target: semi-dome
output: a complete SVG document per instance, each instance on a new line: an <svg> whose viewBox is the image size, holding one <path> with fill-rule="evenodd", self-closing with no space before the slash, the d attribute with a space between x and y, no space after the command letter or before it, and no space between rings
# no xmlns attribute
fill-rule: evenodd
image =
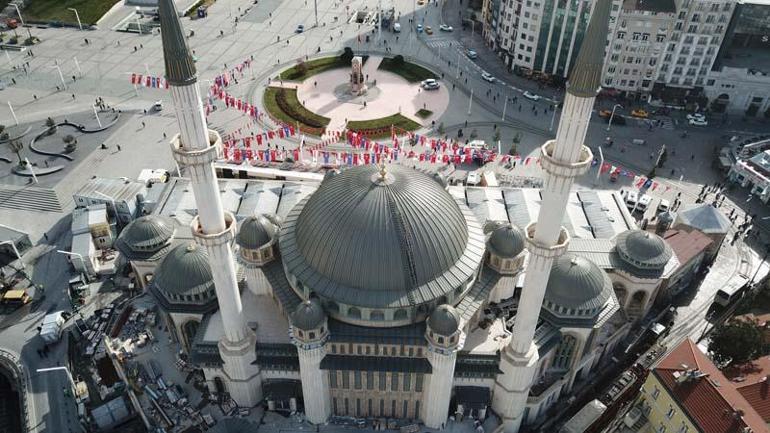
<svg viewBox="0 0 770 433"><path fill-rule="evenodd" d="M666 265L672 256L672 251L669 245L659 236L653 233L641 230L631 230L620 233L615 240L616 249L621 258L628 263L638 268L647 269L661 269Z"/></svg>
<svg viewBox="0 0 770 433"><path fill-rule="evenodd" d="M500 226L492 230L487 242L487 247L491 253L499 257L506 258L512 258L518 255L524 250L525 242L524 235L522 231L508 223Z"/></svg>
<svg viewBox="0 0 770 433"><path fill-rule="evenodd" d="M458 329L460 325L460 316L456 309L450 305L442 304L437 307L431 314L428 319L428 325L433 332L441 335L448 336L454 334Z"/></svg>
<svg viewBox="0 0 770 433"><path fill-rule="evenodd" d="M326 317L326 315L319 301L315 298L312 298L299 304L295 310L291 315L290 319L293 326L303 330L308 330L317 329L323 322Z"/></svg>
<svg viewBox="0 0 770 433"><path fill-rule="evenodd" d="M612 294L612 284L607 274L594 263L585 258L569 254L564 254L555 260L552 266L544 298L546 306L553 310L562 311L559 307L577 312L582 311L593 311L603 306Z"/></svg>
<svg viewBox="0 0 770 433"><path fill-rule="evenodd" d="M367 165L347 169L334 176L326 178L311 196L300 201L288 215L281 229L280 247L289 280L298 292L307 288L328 302L366 308L393 309L431 303L442 297L448 297L471 281L483 257L483 235L479 225L469 209L457 201L429 175L400 165L387 166L383 175L379 166ZM330 314L338 318L341 314L332 307ZM389 326L382 321L378 318L379 326Z"/></svg>
<svg viewBox="0 0 770 433"><path fill-rule="evenodd" d="M177 246L170 251L159 264L153 279L153 283L158 289L167 294L179 297L193 297L197 295L211 295L214 286L210 267L206 250L193 242L189 242Z"/></svg>
<svg viewBox="0 0 770 433"><path fill-rule="evenodd" d="M152 215L148 215L137 218L126 226L122 231L116 242L116 247L125 255L132 256L132 253L140 253L155 252L168 244L174 235L174 227L164 219L158 216Z"/></svg>
<svg viewBox="0 0 770 433"><path fill-rule="evenodd" d="M266 245L274 238L276 231L275 225L263 215L253 216L248 217L241 222L236 238L236 242L241 248L252 249L257 249Z"/></svg>

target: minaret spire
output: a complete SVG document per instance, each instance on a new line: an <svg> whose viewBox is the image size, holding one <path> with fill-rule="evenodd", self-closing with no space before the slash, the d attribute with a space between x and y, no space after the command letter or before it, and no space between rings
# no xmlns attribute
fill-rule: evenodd
<svg viewBox="0 0 770 433"><path fill-rule="evenodd" d="M219 343L219 351L223 362L222 371L227 389L234 400L241 406L254 406L261 398L261 378L259 367L254 364L256 337L254 332L246 326L236 276L234 256L231 247L235 234L236 221L233 215L223 210L218 183L213 164L221 147L221 138L217 132L208 129L196 77L196 71L173 0L159 0L159 16L161 27L166 76L169 83L180 131L171 141L172 153L179 166L189 168L190 181L199 214L191 222L192 233L197 243L207 249L222 322L224 335ZM213 385L214 377L206 377Z"/></svg>
<svg viewBox="0 0 770 433"><path fill-rule="evenodd" d="M555 140L550 140L541 147L541 164L546 174L542 191L543 201L537 221L529 224L525 231L529 259L526 267L524 284L514 324L511 341L502 353L500 367L503 372L497 376L492 406L502 419L505 433L517 433L522 424L530 388L535 380L534 376L539 366L537 349L533 341L553 260L565 252L569 242L569 234L561 225L565 212L569 194L574 180L589 169L593 156L589 148L583 145L595 98L601 85L601 76L611 0L597 0L574 68L569 80L562 115Z"/></svg>
<svg viewBox="0 0 770 433"><path fill-rule="evenodd" d="M171 85L185 85L196 82L197 78L197 73L194 62L185 38L181 23L178 17L178 13L173 0L158 0L159 16L166 74L166 78Z"/></svg>

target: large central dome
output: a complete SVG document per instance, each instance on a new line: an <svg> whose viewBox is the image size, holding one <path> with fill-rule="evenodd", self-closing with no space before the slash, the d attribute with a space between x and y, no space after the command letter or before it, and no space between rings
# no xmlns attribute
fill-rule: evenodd
<svg viewBox="0 0 770 433"><path fill-rule="evenodd" d="M398 165L388 166L384 178L378 166L368 165L349 169L333 176L327 176L316 192L296 206L289 215L281 233L281 248L287 272L312 291L329 300L358 307L393 308L427 303L453 292L470 278L480 262L483 252L483 236L479 226L467 207L461 205L433 178L423 173Z"/></svg>

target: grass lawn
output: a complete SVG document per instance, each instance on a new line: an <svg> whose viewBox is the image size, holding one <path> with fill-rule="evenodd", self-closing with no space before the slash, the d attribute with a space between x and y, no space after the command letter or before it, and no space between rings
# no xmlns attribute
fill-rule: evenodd
<svg viewBox="0 0 770 433"><path fill-rule="evenodd" d="M384 58L380 64L379 69L385 70L396 74L410 82L419 82L431 78L435 79L437 76L429 70L418 65L404 61L396 56L396 58Z"/></svg>
<svg viewBox="0 0 770 433"><path fill-rule="evenodd" d="M312 130L324 128L328 125L330 119L316 114L306 109L299 101L295 89L286 89L271 87L266 89L264 96L264 107L272 116L289 125L296 125L298 121L302 130Z"/></svg>
<svg viewBox="0 0 770 433"><path fill-rule="evenodd" d="M301 81L311 76L331 69L345 67L345 66L339 57L335 56L336 57L326 57L304 62L305 71L303 71L296 65L280 73L279 78L287 80L292 80Z"/></svg>
<svg viewBox="0 0 770 433"><path fill-rule="evenodd" d="M360 121L350 121L346 124L348 129L354 131L360 131L367 130L371 131L382 130L368 135L370 137L389 137L391 132L391 126L393 126L399 130L405 130L412 131L417 129L421 126L410 119L405 117L400 114L396 114L391 116L375 119Z"/></svg>
<svg viewBox="0 0 770 433"><path fill-rule="evenodd" d="M432 115L433 113L431 110L421 109L416 112L416 114L417 116L423 119L424 119Z"/></svg>
<svg viewBox="0 0 770 433"><path fill-rule="evenodd" d="M73 11L68 10L68 8L77 8L82 24L94 24L119 0L33 0L29 4L22 12L25 21L57 21L65 23L77 24L77 20Z"/></svg>

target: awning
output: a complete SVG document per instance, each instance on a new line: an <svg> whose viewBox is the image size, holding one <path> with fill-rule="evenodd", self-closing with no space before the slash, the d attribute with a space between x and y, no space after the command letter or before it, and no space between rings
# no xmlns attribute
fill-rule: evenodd
<svg viewBox="0 0 770 433"><path fill-rule="evenodd" d="M432 373L432 368L428 360L424 358L392 357L333 355L326 355L321 362L320 368L326 370L379 371L421 373Z"/></svg>

